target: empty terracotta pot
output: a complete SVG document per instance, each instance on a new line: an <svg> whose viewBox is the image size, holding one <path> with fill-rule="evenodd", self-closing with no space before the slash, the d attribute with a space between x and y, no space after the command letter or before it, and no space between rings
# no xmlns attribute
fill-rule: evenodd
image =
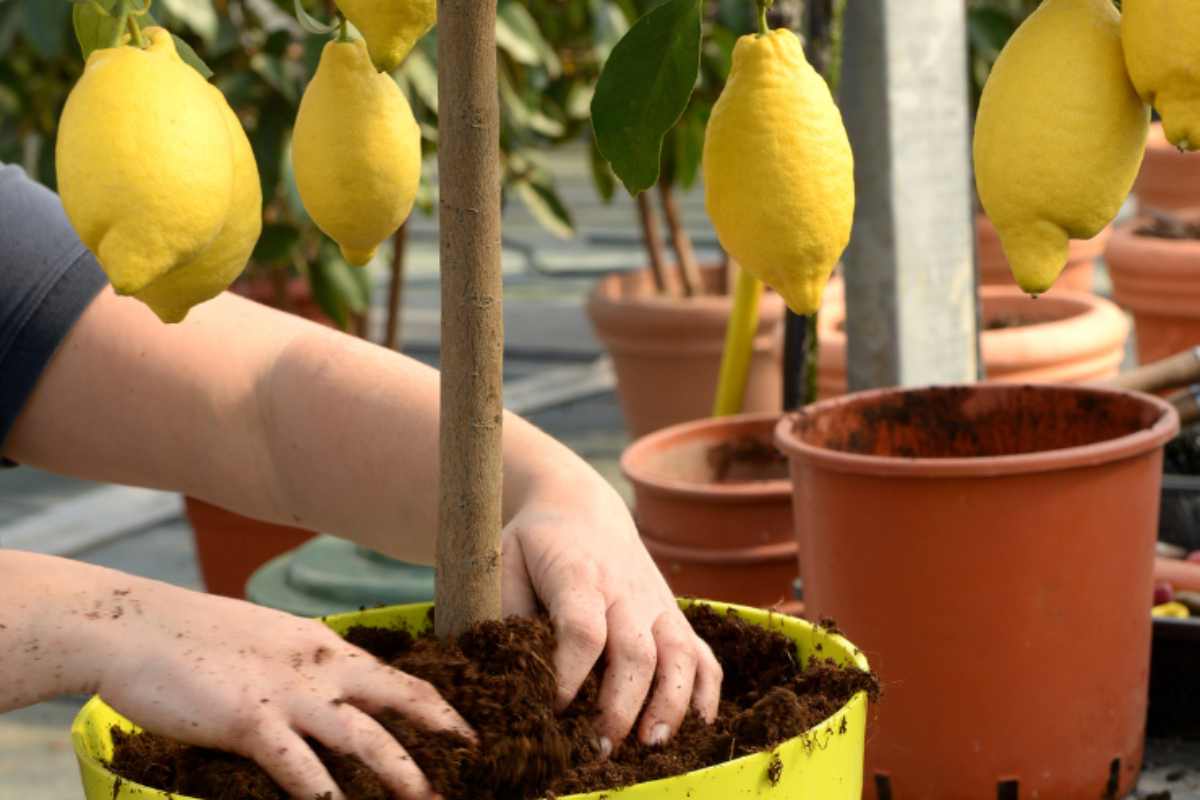
<svg viewBox="0 0 1200 800"><path fill-rule="evenodd" d="M1151 126L1144 159L1133 191L1141 210L1177 211L1200 208L1200 159L1193 154L1181 152L1167 141L1160 122Z"/></svg>
<svg viewBox="0 0 1200 800"><path fill-rule="evenodd" d="M980 346L988 380L1009 383L1032 382L1082 383L1117 376L1123 359L1130 325L1116 304L1091 293L1056 290L1033 300L1016 286L981 286L982 328ZM845 306L841 291L830 291L820 316L818 390L820 398L834 397L847 391L846 362Z"/></svg>
<svg viewBox="0 0 1200 800"><path fill-rule="evenodd" d="M867 796L887 800L984 800L1037 797L1070 800L1125 797L1140 769L1146 713L1151 624L1149 613L1163 445L1178 429L1178 415L1157 397L1121 391L1069 386L980 384L971 386L867 392L824 401L779 422L776 441L790 455L806 607L814 618L829 616L862 648L882 679L886 696L869 737Z"/></svg>
<svg viewBox="0 0 1200 800"><path fill-rule="evenodd" d="M1134 314L1138 354L1141 363L1146 364L1200 344L1200 239L1162 239L1138 234L1138 230L1149 221L1143 218L1134 220L1118 228L1109 243L1105 255L1112 281L1115 300Z"/></svg>
<svg viewBox="0 0 1200 800"><path fill-rule="evenodd" d="M791 504L792 491L786 460L773 444L773 434L780 415L769 413L699 420L672 426L639 439L624 452L620 467L635 489L634 516L643 540L676 594L711 597L765 608L792 601L792 584L798 573Z"/></svg>
<svg viewBox="0 0 1200 800"><path fill-rule="evenodd" d="M618 398L631 438L674 424L711 415L732 297L727 293L715 294L721 273L716 267L703 270L710 294L692 298L656 294L649 270L612 274L601 280L588 298L587 311L597 335L611 355L616 373ZM779 296L769 291L763 297L743 409L778 413L782 406L782 337L785 305Z"/></svg>
<svg viewBox="0 0 1200 800"><path fill-rule="evenodd" d="M981 285L1016 286L1009 264L1004 254L996 228L984 214L978 213L975 220L977 241L977 260ZM1101 234L1090 240L1072 240L1069 244L1068 262L1055 284L1055 291L1066 290L1088 292L1092 291L1095 259L1101 255L1109 232L1107 227Z"/></svg>

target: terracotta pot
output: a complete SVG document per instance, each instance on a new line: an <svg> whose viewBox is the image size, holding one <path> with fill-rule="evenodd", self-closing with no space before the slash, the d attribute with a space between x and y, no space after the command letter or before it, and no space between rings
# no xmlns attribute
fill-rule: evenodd
<svg viewBox="0 0 1200 800"><path fill-rule="evenodd" d="M608 275L597 284L587 302L587 311L597 335L612 356L618 382L617 392L629 434L634 438L676 423L711 415L732 297L726 294L689 298L656 295L649 270ZM782 338L785 305L779 296L768 291L760 304L760 317L743 408L747 411L780 412L782 405ZM703 271L710 292L717 288L720 271L713 267Z"/></svg>
<svg viewBox="0 0 1200 800"><path fill-rule="evenodd" d="M792 583L798 574L797 547L792 526L792 492L785 465L776 462L774 473L763 473L768 479L753 480L754 470L736 482L717 482L710 454L716 446L753 440L774 452L772 437L779 415L768 413L700 420L673 426L639 439L624 452L620 466L635 490L634 516L645 544L677 595L708 597L767 608L792 601Z"/></svg>
<svg viewBox="0 0 1200 800"><path fill-rule="evenodd" d="M898 800L988 800L1014 796L1082 800L1126 796L1139 773L1146 713L1151 624L1149 612L1163 445L1178 429L1177 413L1159 398L1122 391L1069 386L980 384L960 387L873 391L825 401L779 423L776 441L790 455L806 606L813 617L832 617L861 646L887 687L868 748L867 797Z"/></svg>
<svg viewBox="0 0 1200 800"><path fill-rule="evenodd" d="M186 513L193 529L197 558L206 590L211 593L239 598L244 598L247 581L258 568L272 559L303 544L316 535L310 531L273 524L245 517L191 497L185 497Z"/></svg>
<svg viewBox="0 0 1200 800"><path fill-rule="evenodd" d="M1055 283L1054 291L1064 290L1088 292L1092 291L1095 260L1102 254L1110 229L1106 228L1102 233L1090 240L1070 240L1067 265ZM1015 286L1009 264L1004 254L996 228L984 214L978 213L975 219L977 242L977 257L981 285Z"/></svg>
<svg viewBox="0 0 1200 800"><path fill-rule="evenodd" d="M1135 231L1148 220L1137 219L1117 229L1106 250L1106 259L1113 284L1114 299L1134 314L1139 361L1144 365L1200 344L1200 240L1173 240L1137 235Z"/></svg>
<svg viewBox="0 0 1200 800"><path fill-rule="evenodd" d="M1056 290L1034 300L1014 285L980 287L983 329L980 346L988 380L1009 383L1034 382L1081 383L1117 376L1123 359L1130 326L1125 316L1116 305L1094 294ZM847 391L845 309L841 292L830 292L820 315L818 393L824 399Z"/></svg>
<svg viewBox="0 0 1200 800"><path fill-rule="evenodd" d="M1141 210L1177 211L1200 208L1200 159L1190 153L1182 153L1168 142L1163 132L1161 123L1155 123L1151 128L1144 160L1133 191Z"/></svg>

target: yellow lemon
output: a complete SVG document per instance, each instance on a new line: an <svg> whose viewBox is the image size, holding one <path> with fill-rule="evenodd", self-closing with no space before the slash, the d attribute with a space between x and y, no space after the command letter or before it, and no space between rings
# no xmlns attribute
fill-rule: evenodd
<svg viewBox="0 0 1200 800"><path fill-rule="evenodd" d="M203 255L228 225L233 207L237 161L229 108L221 94L179 58L169 33L159 28L147 28L148 47L125 46L96 50L89 56L84 73L70 93L61 118L56 151L58 187L68 218L86 246L95 254L118 294L136 294Z"/></svg>
<svg viewBox="0 0 1200 800"><path fill-rule="evenodd" d="M338 243L348 263L366 265L379 245L396 231L411 212L419 182L421 164L420 131L405 97L390 75L375 71L363 41L329 42L323 50L318 69L302 98L294 130L292 161L299 192L305 208L318 227Z"/></svg>
<svg viewBox="0 0 1200 800"><path fill-rule="evenodd" d="M1183 150L1200 150L1200 0L1123 0L1121 28L1126 66L1133 83L1144 100L1156 108L1163 119L1164 131L1169 141Z"/></svg>
<svg viewBox="0 0 1200 800"><path fill-rule="evenodd" d="M134 295L144 302L166 323L181 322L193 306L216 296L225 290L243 270L261 233L262 223L262 198L259 174L251 146L239 121L221 97L234 152L234 172L233 197L226 223L208 247L192 261L168 273ZM211 91L220 96L219 90L210 86Z"/></svg>
<svg viewBox="0 0 1200 800"><path fill-rule="evenodd" d="M853 156L842 120L825 81L807 62L799 38L782 28L766 34L742 36L735 45L729 80L713 108L706 132L703 156L706 207L723 247L746 270L776 290L796 313L809 315L819 308L824 285L849 241L854 212Z"/></svg>
<svg viewBox="0 0 1200 800"><path fill-rule="evenodd" d="M982 206L996 227L1017 283L1034 296L1049 289L1067 261L1069 238L1088 239L1100 233L1115 217L1133 184L1145 150L1150 114L1126 74L1120 36L1120 18L1110 0L1046 0L1016 31L996 61L982 94L975 130L974 155L977 189Z"/></svg>
<svg viewBox="0 0 1200 800"><path fill-rule="evenodd" d="M364 36L373 62L379 70L390 72L398 67L415 45L436 23L437 13L436 0L337 0L338 7L346 17Z"/></svg>

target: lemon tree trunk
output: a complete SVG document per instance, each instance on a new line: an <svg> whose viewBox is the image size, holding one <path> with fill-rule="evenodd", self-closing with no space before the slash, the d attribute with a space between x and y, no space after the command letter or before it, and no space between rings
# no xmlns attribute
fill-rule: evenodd
<svg viewBox="0 0 1200 800"><path fill-rule="evenodd" d="M495 42L496 0L438 0L439 141L441 309L440 492L436 595L436 631L439 637L454 636L477 622L500 618L500 550L502 479L501 423L503 343L499 158L499 120Z"/></svg>

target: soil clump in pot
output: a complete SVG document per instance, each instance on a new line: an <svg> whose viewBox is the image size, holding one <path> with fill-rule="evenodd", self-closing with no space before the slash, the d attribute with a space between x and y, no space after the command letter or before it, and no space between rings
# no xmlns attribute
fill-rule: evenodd
<svg viewBox="0 0 1200 800"><path fill-rule="evenodd" d="M793 643L780 634L756 626L700 605L686 612L698 634L711 645L725 672L718 720L709 727L691 711L677 736L664 747L650 748L630 739L607 760L600 760L591 720L595 718L603 663L598 664L571 706L558 715L553 712L556 684L551 667L555 637L546 620L513 618L478 626L448 645L428 635L415 637L403 631L357 628L349 632L348 639L404 671L431 682L479 733L478 748L457 736L420 730L395 713L377 717L420 765L438 793L447 799L520 800L615 788L676 775L768 749L807 730L831 716L860 690L878 696L878 683L873 675L815 657L807 665L798 663ZM153 734L124 734L114 729L115 751L111 768L123 778L169 792L214 800L287 800L286 796L254 762L231 754L181 744ZM387 800L390 796L376 776L359 760L311 743L349 800Z"/></svg>

